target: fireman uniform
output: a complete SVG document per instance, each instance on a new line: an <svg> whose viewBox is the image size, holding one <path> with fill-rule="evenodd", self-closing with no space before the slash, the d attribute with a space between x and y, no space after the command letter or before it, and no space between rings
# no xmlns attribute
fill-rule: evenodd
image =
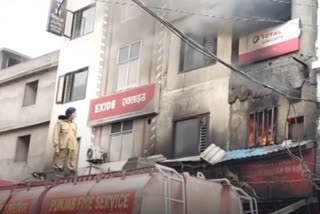
<svg viewBox="0 0 320 214"><path fill-rule="evenodd" d="M59 120L56 124L54 131L54 142L55 154L54 159L53 168L58 169L63 169L65 163L67 160L67 166L70 171L75 171L77 167L78 150L77 137L77 126L75 122L68 120Z"/></svg>

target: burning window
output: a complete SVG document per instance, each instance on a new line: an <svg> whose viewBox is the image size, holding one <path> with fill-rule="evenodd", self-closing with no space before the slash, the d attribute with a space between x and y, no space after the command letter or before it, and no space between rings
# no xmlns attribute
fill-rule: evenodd
<svg viewBox="0 0 320 214"><path fill-rule="evenodd" d="M248 146L264 146L271 145L275 144L276 130L276 124L278 112L276 107L274 107L270 109L265 109L265 110L252 113L250 113L249 120L249 139Z"/></svg>

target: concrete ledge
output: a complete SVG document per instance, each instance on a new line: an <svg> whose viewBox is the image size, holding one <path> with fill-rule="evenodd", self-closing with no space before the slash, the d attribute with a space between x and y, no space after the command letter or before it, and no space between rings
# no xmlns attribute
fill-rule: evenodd
<svg viewBox="0 0 320 214"><path fill-rule="evenodd" d="M3 129L0 129L0 134L13 131L26 128L32 127L45 124L49 124L50 122L50 120L46 120L44 121L40 121L32 123L20 125L16 126Z"/></svg>
<svg viewBox="0 0 320 214"><path fill-rule="evenodd" d="M49 70L51 68L57 67L58 65L59 55L59 51L57 51L39 57L28 61L17 64L6 69L0 70L0 85L17 79L22 77L40 72L45 72Z"/></svg>

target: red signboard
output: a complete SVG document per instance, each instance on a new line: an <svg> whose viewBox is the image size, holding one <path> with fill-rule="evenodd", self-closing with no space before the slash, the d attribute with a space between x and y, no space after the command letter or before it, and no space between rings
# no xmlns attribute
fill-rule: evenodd
<svg viewBox="0 0 320 214"><path fill-rule="evenodd" d="M152 84L141 87L107 96L96 99L91 101L90 108L90 112L89 121L90 125L95 125L110 122L127 118L140 116L146 114L157 113L157 104L156 99L158 95L157 84Z"/></svg>
<svg viewBox="0 0 320 214"><path fill-rule="evenodd" d="M116 192L114 193L109 193L98 195L80 196L59 198L53 199L50 203L47 213L52 214L70 214L79 213L79 211L88 211L85 213L96 214L101 214L99 213L110 214L118 213L125 214L132 214L134 206L135 192Z"/></svg>
<svg viewBox="0 0 320 214"><path fill-rule="evenodd" d="M301 162L294 159L287 154L285 156L268 158L270 159L257 160L245 163L240 166L240 176L242 181L251 185L255 190L258 196L265 199L279 199L311 196L313 192L313 187L307 178L308 174L305 170L307 168L301 167ZM315 155L313 149L310 149L303 152L303 161L313 174L314 172ZM299 153L295 155L299 157Z"/></svg>
<svg viewBox="0 0 320 214"><path fill-rule="evenodd" d="M300 36L299 19L295 19L280 25L257 32L251 34L247 36L241 38L239 44L239 65L244 65L258 61L278 56L297 51L299 50L300 39L299 38Z"/></svg>

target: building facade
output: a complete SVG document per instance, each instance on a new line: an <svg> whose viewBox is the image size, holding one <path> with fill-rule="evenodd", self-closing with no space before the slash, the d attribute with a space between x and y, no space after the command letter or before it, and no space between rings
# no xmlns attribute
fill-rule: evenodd
<svg viewBox="0 0 320 214"><path fill-rule="evenodd" d="M108 63L104 70L99 98L92 101L89 125L95 128L95 145L108 155L107 161L125 160L129 157L163 154L166 158L178 158L198 155L213 143L226 150L244 148L252 146L264 146L268 143L257 145L258 138L269 138L265 135L254 138L249 131L254 132L262 127L252 128L252 123L263 123L252 119L260 117L259 112L263 112L265 122L270 119L264 129L270 132L271 124L278 123L272 127L273 134L277 139L271 138L270 143L279 143L288 138L297 139L312 139L315 134L315 122L313 118L316 111L315 104L295 101L290 111L288 125L286 125L286 113L289 106L284 98L267 90L267 92L214 60L202 55L186 44L136 5L129 4L108 4L109 8L106 52L105 59ZM312 11L312 16L306 13L303 6L294 3L280 4L262 3L256 7L274 11L268 14L260 10L236 11L239 6L236 2L227 12L234 15L263 15L265 19L278 19L276 23L265 21L261 23L256 21L249 25L244 21L234 22L223 20L203 21L195 16L158 12L157 13L168 20L184 33L205 47L224 61L237 67L258 79L272 85L282 85L289 97L311 97L315 90L310 73L310 80L305 80L309 72L308 67L312 61L315 39L314 31L302 26L315 22L316 10ZM264 57L245 62L241 62L243 55L248 56L248 37L277 31L279 37L286 41L286 26L296 34L296 42L291 49L284 53L275 51L272 56L265 53ZM150 95L152 101L150 108L150 100L140 101L139 94L149 94L142 88L155 84L155 93ZM178 3L169 4L164 1L151 6L169 8L184 7ZM124 105L122 101L129 97L132 101L131 108L121 109ZM298 124L294 124L293 107L296 111ZM296 136L297 130L303 130L299 126L304 126L302 136ZM206 5L199 4L195 11L201 11ZM260 46L254 50L265 49L268 45L263 41L265 46ZM223 10L227 6L222 4L216 10ZM148 107L144 109L137 104L141 102ZM124 151L125 145L129 145L130 151ZM199 23L195 28L194 22ZM124 129L128 124L129 130ZM273 40L272 46L277 43ZM285 127L287 133L283 134ZM283 81L286 85L277 81ZM116 153L116 159L112 153Z"/></svg>
<svg viewBox="0 0 320 214"><path fill-rule="evenodd" d="M316 76L311 64L316 60L317 13L316 1L269 2L255 3L255 10L241 10L241 5L236 3L224 13L246 18L241 21L202 21L194 15L186 14L180 15L157 11L158 15L167 19L184 33L226 62L237 68L230 69L196 51L136 6L123 4L119 5L109 4L109 16L108 36L110 40L106 48L108 64L103 73L101 94L90 102L89 124L94 130L94 146L99 158L101 154L106 154L101 168L119 170L123 166L113 167L118 161L123 162L134 157L145 157L160 154L171 160L170 165L193 173L197 170L212 178L223 177L234 178L238 185L245 184L259 194L259 206L263 207L261 213L278 210L289 205L296 206L298 201L317 196L312 178L308 178L310 182L300 181L306 179L302 174L307 171L313 173L318 170L315 164L318 160L317 147L312 145L317 139ZM227 163L214 168L211 163L200 159L200 154L213 144L233 155L241 153L239 160L226 157ZM149 8L179 8L182 14L181 6L159 1L156 6L150 3ZM260 84L255 83L240 75L241 72L255 78ZM292 157L298 157L309 166L301 165ZM203 9L201 5L195 11L200 14ZM215 12L226 7L218 5ZM307 202L300 207L305 212ZM271 203L275 200L279 201L276 207ZM276 178L273 185L268 180ZM260 20L251 20L259 15ZM295 155L290 156L286 148ZM293 190L297 189L304 194L297 193Z"/></svg>
<svg viewBox="0 0 320 214"><path fill-rule="evenodd" d="M65 17L64 30L62 33L65 44L61 46L55 90L55 94L50 123L49 135L47 143L48 147L48 156L47 167L50 168L53 155L53 131L59 115L64 115L67 108L73 105L77 110L77 117L76 121L78 125L79 153L79 157L78 168L84 168L88 165L86 161L86 153L92 142L92 129L87 125L89 112L89 101L99 95L103 69L105 65L105 47L108 40L106 36L106 27L108 24L108 8L105 3L91 0L70 0L64 2L61 8L65 9L63 13L66 12Z"/></svg>
<svg viewBox="0 0 320 214"><path fill-rule="evenodd" d="M32 172L44 170L44 165L42 160L46 159L46 145L53 102L55 82L57 69L59 52L55 52L33 59L28 58L12 51L7 50L0 53L2 62L6 61L9 63L2 63L7 66L0 70L0 98L1 108L0 115L1 119L0 126L1 157L0 166L1 170L0 175L1 178L21 181L25 179L30 179Z"/></svg>

